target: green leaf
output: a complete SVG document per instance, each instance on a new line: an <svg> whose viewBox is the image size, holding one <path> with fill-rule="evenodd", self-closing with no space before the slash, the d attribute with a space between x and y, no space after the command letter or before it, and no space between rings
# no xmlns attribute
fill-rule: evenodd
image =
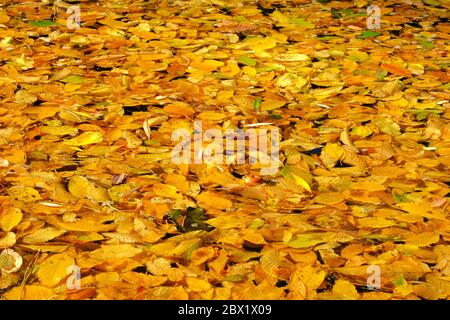
<svg viewBox="0 0 450 320"><path fill-rule="evenodd" d="M389 118L380 118L373 122L379 128L381 132L389 134L393 136L400 135L401 131L401 130L400 126L391 119Z"/></svg>
<svg viewBox="0 0 450 320"><path fill-rule="evenodd" d="M364 237L362 238L369 240L380 242L393 241L401 241L402 239L401 237L397 236L393 236L381 234L366 234L361 236Z"/></svg>
<svg viewBox="0 0 450 320"><path fill-rule="evenodd" d="M261 219L257 218L249 225L249 228L253 229L257 229L261 227L265 224L265 221Z"/></svg>
<svg viewBox="0 0 450 320"><path fill-rule="evenodd" d="M405 194L394 194L393 196L395 201L398 203L407 201L407 196L406 198Z"/></svg>
<svg viewBox="0 0 450 320"><path fill-rule="evenodd" d="M214 77L218 79L225 80L225 79L229 79L233 78L231 77L230 76L220 72L215 72L214 74L213 72L213 77Z"/></svg>
<svg viewBox="0 0 450 320"><path fill-rule="evenodd" d="M278 114L270 114L270 118L275 119L282 119L282 116Z"/></svg>
<svg viewBox="0 0 450 320"><path fill-rule="evenodd" d="M332 17L335 19L340 19L342 17L342 13L338 10L334 8L331 9Z"/></svg>
<svg viewBox="0 0 450 320"><path fill-rule="evenodd" d="M205 230L209 231L213 229L213 227L207 224L206 224L205 220L207 219L204 208L198 208L200 207L195 208L189 207L186 211L186 216L183 222L183 227L182 225L183 232L187 232L195 230Z"/></svg>
<svg viewBox="0 0 450 320"><path fill-rule="evenodd" d="M433 49L434 47L434 46L433 42L429 41L420 41L419 44L421 46L425 49Z"/></svg>
<svg viewBox="0 0 450 320"><path fill-rule="evenodd" d="M405 284L405 279L402 274L401 276L400 274L400 276L396 278L393 282L393 284L397 287L401 286Z"/></svg>
<svg viewBox="0 0 450 320"><path fill-rule="evenodd" d="M260 109L262 102L262 98L260 97L256 97L256 98L253 103L253 106L255 110L260 110Z"/></svg>
<svg viewBox="0 0 450 320"><path fill-rule="evenodd" d="M83 84L84 82L83 76L75 75L71 75L67 77L61 80L61 81L65 83L76 84Z"/></svg>
<svg viewBox="0 0 450 320"><path fill-rule="evenodd" d="M376 75L376 79L379 81L385 80L384 79L388 74L388 72L383 70L377 70Z"/></svg>
<svg viewBox="0 0 450 320"><path fill-rule="evenodd" d="M415 118L419 121L424 120L431 114L439 114L443 112L443 110L432 108L428 109L426 109L414 110L410 111L417 117Z"/></svg>
<svg viewBox="0 0 450 320"><path fill-rule="evenodd" d="M339 36L332 34L325 34L323 35L317 35L317 38L322 41L325 41L335 39L339 37Z"/></svg>
<svg viewBox="0 0 450 320"><path fill-rule="evenodd" d="M242 16L239 15L239 16L234 17L234 21L235 20L242 23L248 21L246 17Z"/></svg>
<svg viewBox="0 0 450 320"><path fill-rule="evenodd" d="M296 17L298 18L293 18L289 20L290 23L300 27L310 28L314 28L315 26L314 24L301 18Z"/></svg>
<svg viewBox="0 0 450 320"><path fill-rule="evenodd" d="M176 209L171 211L168 214L169 218L172 220L177 220L182 214L182 210Z"/></svg>
<svg viewBox="0 0 450 320"><path fill-rule="evenodd" d="M51 26L60 25L59 23L49 20L37 20L33 21L29 21L28 23L33 26L40 27L47 27Z"/></svg>
<svg viewBox="0 0 450 320"><path fill-rule="evenodd" d="M276 70L278 70L281 68L277 66L263 66L261 67L260 67L256 69L257 73L268 72Z"/></svg>
<svg viewBox="0 0 450 320"><path fill-rule="evenodd" d="M380 36L382 34L381 32L369 31L364 31L364 32L356 37L356 38L361 39L366 39L368 38Z"/></svg>
<svg viewBox="0 0 450 320"><path fill-rule="evenodd" d="M238 62L245 65L254 67L257 64L256 60L253 59L249 57L245 56L241 56L240 58L239 56Z"/></svg>
<svg viewBox="0 0 450 320"><path fill-rule="evenodd" d="M440 4L440 2L435 0L424 0L422 1L429 5L434 6L439 6Z"/></svg>
<svg viewBox="0 0 450 320"><path fill-rule="evenodd" d="M354 12L349 8L343 8L345 9L341 10L342 15L345 16L353 16L354 14Z"/></svg>

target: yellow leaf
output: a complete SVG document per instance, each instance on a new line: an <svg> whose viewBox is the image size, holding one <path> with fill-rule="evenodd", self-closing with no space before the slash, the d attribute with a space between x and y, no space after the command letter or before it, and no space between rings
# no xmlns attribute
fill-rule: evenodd
<svg viewBox="0 0 450 320"><path fill-rule="evenodd" d="M0 238L0 248L8 248L12 246L16 243L16 237L15 233L11 232L7 232L7 233L3 235L4 236Z"/></svg>
<svg viewBox="0 0 450 320"><path fill-rule="evenodd" d="M450 278L449 276L443 277L445 276L434 276L430 275L426 277L426 279L427 283L436 291L441 292L448 296L450 295Z"/></svg>
<svg viewBox="0 0 450 320"><path fill-rule="evenodd" d="M290 166L285 166L282 170L281 172L283 176L287 179L292 179L299 185L304 189L310 192L312 191L307 181L301 177L300 178L301 170L297 169L296 172L299 174L294 173L295 169ZM306 173L309 175L309 172Z"/></svg>
<svg viewBox="0 0 450 320"><path fill-rule="evenodd" d="M79 176L72 176L70 180L69 179L68 189L71 194L79 198L83 198L87 195L90 184L89 180L83 177Z"/></svg>
<svg viewBox="0 0 450 320"><path fill-rule="evenodd" d="M142 252L142 249L136 247L136 246L129 244L119 244L117 245L104 245L98 249L95 250L89 253L90 257L101 261L115 259L129 258L134 256Z"/></svg>
<svg viewBox="0 0 450 320"><path fill-rule="evenodd" d="M411 214L421 216L430 219L446 219L445 215L442 213L437 209L430 206L431 205L424 201L420 201L422 202L407 202L397 203L396 206L405 211Z"/></svg>
<svg viewBox="0 0 450 320"><path fill-rule="evenodd" d="M358 219L358 222L359 226L363 227L374 228L384 228L393 226L397 224L395 221L390 220L378 217L365 217L367 218L362 218Z"/></svg>
<svg viewBox="0 0 450 320"><path fill-rule="evenodd" d="M39 266L38 270L37 275L42 284L48 287L53 287L57 285L70 274L70 271L68 272L70 266L74 265L74 259L66 254L56 254L49 257L43 262Z"/></svg>
<svg viewBox="0 0 450 320"><path fill-rule="evenodd" d="M210 283L206 280L192 277L187 277L186 280L186 282L189 288L190 289L195 292L204 292L208 290L212 287Z"/></svg>
<svg viewBox="0 0 450 320"><path fill-rule="evenodd" d="M120 202L124 195L129 194L127 193L131 192L132 188L129 184L118 184L120 185L115 185L111 187L108 191L108 194L112 201L116 202Z"/></svg>
<svg viewBox="0 0 450 320"><path fill-rule="evenodd" d="M11 148L10 153L9 151L10 154L4 156L5 160L7 161L11 164L22 164L22 165L26 163L26 155L24 151L19 149Z"/></svg>
<svg viewBox="0 0 450 320"><path fill-rule="evenodd" d="M197 238L193 238L195 239L186 240L181 242L176 248L172 250L171 255L172 256L179 257L187 259L190 259L193 251L201 246L201 239Z"/></svg>
<svg viewBox="0 0 450 320"><path fill-rule="evenodd" d="M405 243L415 245L419 247L425 247L435 243L439 242L440 238L440 234L433 232L421 232L423 233L413 234L405 238Z"/></svg>
<svg viewBox="0 0 450 320"><path fill-rule="evenodd" d="M325 193L321 193L316 197L314 198L314 202L324 204L331 205L339 203L345 200L345 196L341 193L337 192L323 192Z"/></svg>
<svg viewBox="0 0 450 320"><path fill-rule="evenodd" d="M163 111L168 114L174 116L187 116L189 117L193 115L194 111L194 109L186 105L178 104L169 104L163 108Z"/></svg>
<svg viewBox="0 0 450 320"><path fill-rule="evenodd" d="M345 153L342 147L341 148L338 144L332 143L327 143L327 145L323 148L320 156L319 156L322 161L327 168L332 168L337 162L338 161L342 159Z"/></svg>
<svg viewBox="0 0 450 320"><path fill-rule="evenodd" d="M197 198L197 202L198 202L200 206L204 206L211 207L217 209L225 209L233 207L233 203L229 200L227 198L223 197L218 194L213 192L206 191L201 193L200 193L198 197Z"/></svg>
<svg viewBox="0 0 450 320"><path fill-rule="evenodd" d="M75 128L70 126L60 126L56 127L50 126L43 126L45 127L40 127L40 131L47 134L52 135L62 136L63 135L75 135L78 133L78 129Z"/></svg>
<svg viewBox="0 0 450 320"><path fill-rule="evenodd" d="M211 72L224 65L224 63L220 61L214 60L203 60L205 61L198 62L196 61L191 63L190 67L197 69L207 72Z"/></svg>
<svg viewBox="0 0 450 320"><path fill-rule="evenodd" d="M138 285L146 287L146 288L159 286L163 284L167 281L167 277L165 276L158 276L133 272L125 272L120 275L120 279L134 285Z"/></svg>
<svg viewBox="0 0 450 320"><path fill-rule="evenodd" d="M219 121L225 119L226 115L222 113L214 112L203 112L199 114L198 117L199 118L202 120Z"/></svg>
<svg viewBox="0 0 450 320"><path fill-rule="evenodd" d="M97 131L90 131L88 132L82 133L82 134L72 139L70 139L66 141L64 141L64 144L72 146L82 146L101 142L103 140L103 136L101 132Z"/></svg>
<svg viewBox="0 0 450 320"><path fill-rule="evenodd" d="M370 58L368 54L366 52L355 50L349 52L349 59L350 59L357 62L363 62L369 59Z"/></svg>
<svg viewBox="0 0 450 320"><path fill-rule="evenodd" d="M335 282L335 283L332 290L333 294L334 294L343 299L350 300L355 300L359 298L359 295L354 285L350 282L346 280L342 280L340 279Z"/></svg>
<svg viewBox="0 0 450 320"><path fill-rule="evenodd" d="M202 247L198 249L197 249L193 252L191 257L192 265L200 265L205 262L211 259L215 256L215 251L213 247Z"/></svg>
<svg viewBox="0 0 450 320"><path fill-rule="evenodd" d="M157 257L159 258L156 258L151 261L147 261L146 264L147 270L151 273L155 275L168 275L171 271L172 270L171 263L169 260L161 257Z"/></svg>
<svg viewBox="0 0 450 320"><path fill-rule="evenodd" d="M54 244L56 245L47 244L49 245L43 244L41 245L23 245L23 247L27 248L34 251L44 252L59 253L66 251L68 249L68 245L60 245Z"/></svg>
<svg viewBox="0 0 450 320"><path fill-rule="evenodd" d="M20 209L16 208L10 208L6 213L5 215L1 216L0 220L0 224L1 228L5 231L9 231L19 224L22 219L22 212Z"/></svg>
<svg viewBox="0 0 450 320"><path fill-rule="evenodd" d="M321 285L325 278L326 272L314 267L310 265L304 267L296 270L292 278L292 283L290 283L289 288L293 290L298 295L303 296L303 298L307 298L311 299L315 297L316 293L316 289Z"/></svg>
<svg viewBox="0 0 450 320"><path fill-rule="evenodd" d="M268 111L280 108L286 104L286 101L282 100L268 99L264 99L261 105L261 111Z"/></svg>
<svg viewBox="0 0 450 320"><path fill-rule="evenodd" d="M24 287L20 286L13 288L4 294L4 297L8 300L47 300L51 298L53 294L52 290L43 286L33 285L25 285Z"/></svg>
<svg viewBox="0 0 450 320"><path fill-rule="evenodd" d="M216 98L219 103L226 103L233 97L234 91L230 90L222 90L224 91L219 91L216 96Z"/></svg>
<svg viewBox="0 0 450 320"><path fill-rule="evenodd" d="M277 79L276 85L279 87L288 87L289 90L294 93L299 92L303 86L307 84L308 81L302 77L296 75L291 73L285 73Z"/></svg>
<svg viewBox="0 0 450 320"><path fill-rule="evenodd" d="M158 183L157 183L153 185L153 191L155 195L165 197L177 199L182 197L181 193L179 192L175 186L166 184Z"/></svg>
<svg viewBox="0 0 450 320"><path fill-rule="evenodd" d="M281 258L280 253L276 250L272 249L268 249L270 250L263 251L264 253L260 259L261 268L268 276L276 278L278 277L277 272L279 270L281 262Z"/></svg>
<svg viewBox="0 0 450 320"><path fill-rule="evenodd" d="M244 231L243 239L254 244L265 244L267 243L262 235L252 230L248 230Z"/></svg>
<svg viewBox="0 0 450 320"><path fill-rule="evenodd" d="M351 134L360 136L361 137L366 137L371 135L372 134L372 130L369 127L365 126L357 126L353 128L352 127Z"/></svg>
<svg viewBox="0 0 450 320"><path fill-rule="evenodd" d="M254 51L265 50L270 49L276 47L278 41L274 38L270 37L260 38L262 37L251 37L253 38L248 38L241 44L237 46L240 47L247 47Z"/></svg>
<svg viewBox="0 0 450 320"><path fill-rule="evenodd" d="M297 235L295 239L288 242L287 244L289 247L296 248L305 248L317 245L317 244L324 243L330 241L335 237L335 233L330 232L326 232L324 233L315 233L301 234Z"/></svg>
<svg viewBox="0 0 450 320"><path fill-rule="evenodd" d="M24 203L36 201L41 199L41 197L38 191L33 188L29 187L18 186L14 186L8 189L8 194L16 200L26 202Z"/></svg>
<svg viewBox="0 0 450 320"><path fill-rule="evenodd" d="M206 223L216 228L223 229L236 228L234 227L242 226L246 223L244 221L238 217L234 216L224 215L222 215L208 220L207 219Z"/></svg>
<svg viewBox="0 0 450 320"><path fill-rule="evenodd" d="M23 242L24 242L28 244L33 244L44 243L53 239L65 233L67 231L58 229L51 227L47 227L45 228L39 229L28 235L23 238Z"/></svg>
<svg viewBox="0 0 450 320"><path fill-rule="evenodd" d="M383 191L385 190L385 187L381 184L375 182L365 181L359 181L357 182L352 184L350 188L351 189L359 190L363 190L368 192Z"/></svg>
<svg viewBox="0 0 450 320"><path fill-rule="evenodd" d="M69 181L68 188L70 193L75 196L81 198L87 197L87 198L100 202L110 201L110 198L106 189L90 181L84 177L80 176L72 176Z"/></svg>
<svg viewBox="0 0 450 320"><path fill-rule="evenodd" d="M47 218L46 221L58 227L69 231L92 232L102 232L114 230L117 226L114 224L104 224L100 221L97 221L93 219L85 218L78 220L74 222L67 222L61 221L57 218L52 216Z"/></svg>
<svg viewBox="0 0 450 320"><path fill-rule="evenodd" d="M9 22L10 18L4 10L1 10L0 13L0 24L5 24Z"/></svg>
<svg viewBox="0 0 450 320"><path fill-rule="evenodd" d="M295 182L301 186L306 190L310 192L312 191L308 183L303 179L295 174L296 173L291 172L292 177L294 178Z"/></svg>
<svg viewBox="0 0 450 320"><path fill-rule="evenodd" d="M298 53L287 53L283 54L279 54L274 56L274 59L280 61L297 62L301 61L305 61L309 59L309 58L307 55Z"/></svg>

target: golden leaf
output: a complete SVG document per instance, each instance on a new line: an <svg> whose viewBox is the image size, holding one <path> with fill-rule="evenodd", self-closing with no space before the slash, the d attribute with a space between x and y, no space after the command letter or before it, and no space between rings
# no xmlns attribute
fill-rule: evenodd
<svg viewBox="0 0 450 320"><path fill-rule="evenodd" d="M46 300L50 299L53 295L52 290L46 287L37 285L26 285L23 287L21 286L13 288L4 294L4 297L8 300Z"/></svg>
<svg viewBox="0 0 450 320"><path fill-rule="evenodd" d="M37 275L42 284L48 287L53 287L60 283L64 279L71 273L67 271L74 263L74 259L66 254L62 253L52 255L42 262L39 266L38 270Z"/></svg>
<svg viewBox="0 0 450 320"><path fill-rule="evenodd" d="M86 132L74 138L67 140L66 139L63 143L67 145L74 146L82 146L101 142L103 140L103 136L101 132L97 131L89 131L91 132Z"/></svg>
<svg viewBox="0 0 450 320"><path fill-rule="evenodd" d="M9 231L19 224L22 219L23 215L21 210L17 208L11 208L5 212L7 213L0 217L0 224L1 228L5 231Z"/></svg>
<svg viewBox="0 0 450 320"><path fill-rule="evenodd" d="M58 229L51 227L47 227L45 228L39 229L28 235L23 238L23 242L27 243L28 244L33 244L44 243L53 239L65 233L67 231L59 229Z"/></svg>

